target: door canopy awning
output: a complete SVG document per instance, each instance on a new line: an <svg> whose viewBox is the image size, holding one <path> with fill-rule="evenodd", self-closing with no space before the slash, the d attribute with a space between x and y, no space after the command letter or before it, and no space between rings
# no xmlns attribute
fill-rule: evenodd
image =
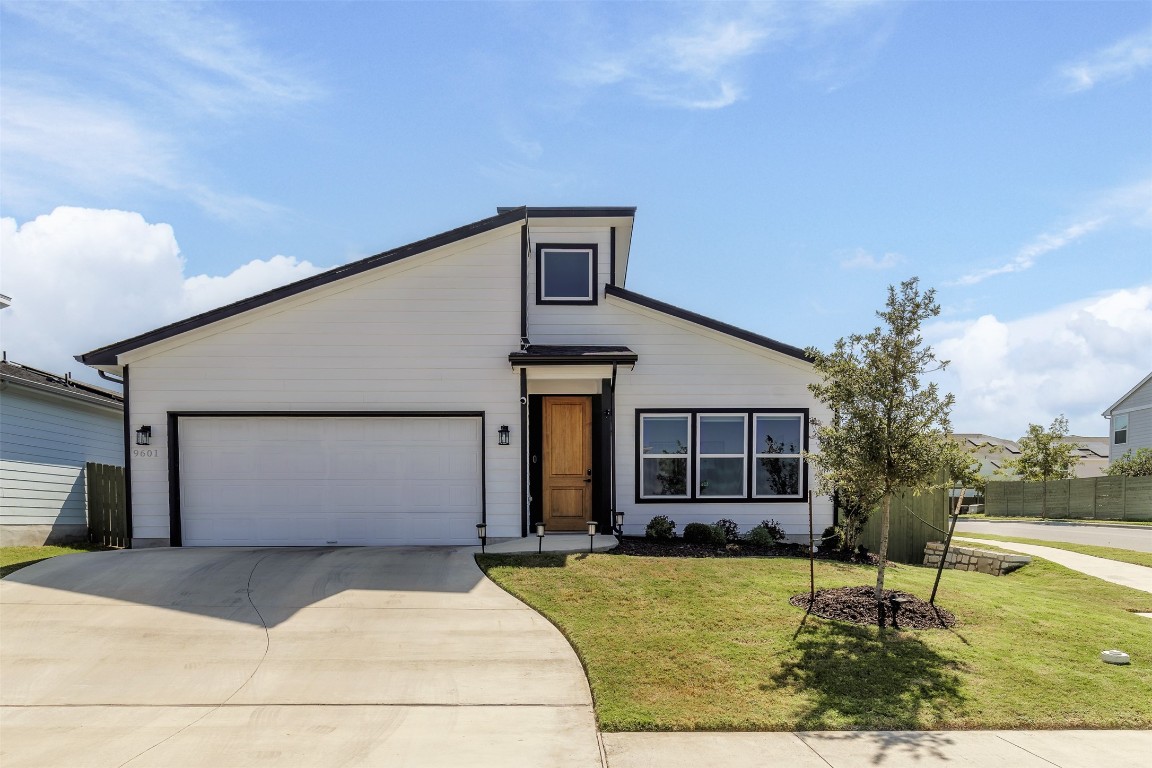
<svg viewBox="0 0 1152 768"><path fill-rule="evenodd" d="M514 369L528 370L530 378L553 378L557 376L566 378L590 376L596 378L610 376L613 369L619 365L635 366L639 356L626 346L582 345L545 345L533 344L520 351L509 354L509 361Z"/></svg>

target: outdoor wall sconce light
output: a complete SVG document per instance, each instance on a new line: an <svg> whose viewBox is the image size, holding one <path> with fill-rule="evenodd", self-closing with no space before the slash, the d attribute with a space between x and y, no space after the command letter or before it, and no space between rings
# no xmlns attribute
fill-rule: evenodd
<svg viewBox="0 0 1152 768"><path fill-rule="evenodd" d="M147 425L143 425L136 432L136 445L150 445L152 436L151 427Z"/></svg>
<svg viewBox="0 0 1152 768"><path fill-rule="evenodd" d="M589 553L593 552L594 541L597 531L598 523L591 520L587 522L588 533L590 537L590 546Z"/></svg>
<svg viewBox="0 0 1152 768"><path fill-rule="evenodd" d="M542 544L545 533L545 523L540 522L535 525L536 535L538 538L538 553L542 553Z"/></svg>
<svg viewBox="0 0 1152 768"><path fill-rule="evenodd" d="M498 429L499 441L499 445L506 446L510 444L510 429L508 425L503 425Z"/></svg>
<svg viewBox="0 0 1152 768"><path fill-rule="evenodd" d="M476 524L477 534L478 538L481 540L482 552L483 554L485 552L486 542L486 523L481 523Z"/></svg>
<svg viewBox="0 0 1152 768"><path fill-rule="evenodd" d="M624 513L617 511L614 516L615 532L619 541L623 535L623 529Z"/></svg>

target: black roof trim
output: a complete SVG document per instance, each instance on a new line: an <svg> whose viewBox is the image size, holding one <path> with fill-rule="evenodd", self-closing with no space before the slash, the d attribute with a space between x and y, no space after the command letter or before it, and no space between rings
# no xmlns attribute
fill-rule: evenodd
<svg viewBox="0 0 1152 768"><path fill-rule="evenodd" d="M812 362L804 350L755 333L637 293L617 286L605 285L605 295L616 297L733 337L795 358L807 362Z"/></svg>
<svg viewBox="0 0 1152 768"><path fill-rule="evenodd" d="M636 211L636 206L618 206L616 207L527 207L527 215L531 218L614 218L619 217L634 218ZM526 207L497 207L498 214L503 214L513 211L524 211Z"/></svg>
<svg viewBox="0 0 1152 768"><path fill-rule="evenodd" d="M637 354L626 346L560 345L538 345L532 344L525 350L509 354L509 362L514 365L581 364L603 364L614 363L635 364L638 358Z"/></svg>
<svg viewBox="0 0 1152 768"><path fill-rule="evenodd" d="M372 256L321 273L174 323L104 347L76 356L76 360L89 365L116 365L116 355L167 339L333 282L383 266L523 220L526 208L503 209L498 215L484 219Z"/></svg>

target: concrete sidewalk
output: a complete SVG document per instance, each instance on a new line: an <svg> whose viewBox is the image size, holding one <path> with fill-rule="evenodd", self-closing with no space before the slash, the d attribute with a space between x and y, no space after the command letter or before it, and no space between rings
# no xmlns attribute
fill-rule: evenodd
<svg viewBox="0 0 1152 768"><path fill-rule="evenodd" d="M764 768L768 766L788 766L792 768L906 768L1011 766L1015 768L1146 768L1152 749L1152 731L1009 731L861 732L841 731L833 732L767 733L602 733L609 768L697 768L701 766L723 766L727 768Z"/></svg>
<svg viewBox="0 0 1152 768"><path fill-rule="evenodd" d="M1071 569L1117 584L1152 593L1152 568L1078 553L1052 547L1001 541L985 540L976 537L962 536L955 536L954 540L986 545L1037 556Z"/></svg>

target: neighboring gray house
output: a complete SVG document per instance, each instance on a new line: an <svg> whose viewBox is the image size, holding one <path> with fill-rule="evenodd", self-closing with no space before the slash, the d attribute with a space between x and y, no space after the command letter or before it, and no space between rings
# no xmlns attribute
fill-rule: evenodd
<svg viewBox="0 0 1152 768"><path fill-rule="evenodd" d="M1109 463L1118 459L1129 451L1134 452L1139 448L1152 448L1152 373L1151 372L1102 414L1110 422Z"/></svg>
<svg viewBox="0 0 1152 768"><path fill-rule="evenodd" d="M521 207L297 282L79 356L84 363L124 377L129 428L150 444L133 445L128 468L128 506L134 546L476 544L477 524L486 523L489 538L524 537L541 521L549 532L584 532L589 519L605 534L620 511L627 534L642 534L652 516L666 514L679 524L732 518L744 529L775 518L796 538L808 531L808 418L827 416L806 387L820 378L802 350L625 289L635 209ZM831 499L818 496L814 506L817 532L833 522ZM707 273L717 278L723 266L712 260Z"/></svg>
<svg viewBox="0 0 1152 768"><path fill-rule="evenodd" d="M0 545L36 545L86 539L87 513L84 467L87 462L124 466L123 400L119 393L9 361L0 362Z"/></svg>

